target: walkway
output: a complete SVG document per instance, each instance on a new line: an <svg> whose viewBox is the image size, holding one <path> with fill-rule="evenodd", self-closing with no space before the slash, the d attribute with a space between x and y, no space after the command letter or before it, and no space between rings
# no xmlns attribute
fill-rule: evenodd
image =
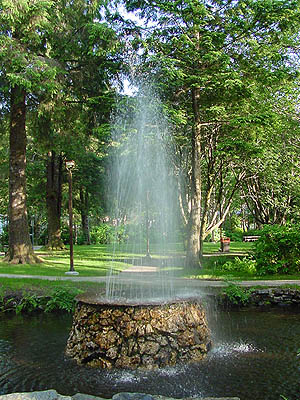
<svg viewBox="0 0 300 400"><path fill-rule="evenodd" d="M50 276L30 275L8 274L0 274L0 278L7 278L38 279L54 281L65 281L84 282L82 281L91 282L106 282L107 278L102 276L102 277L73 276ZM176 285L196 288L198 287L217 288L226 287L228 283L220 280L200 279L195 279L173 278ZM235 281L233 282L241 286L247 287L260 285L261 286L275 287L283 285L300 285L300 279L298 280L257 280ZM132 280L132 275L128 273L128 269L127 272L122 272L119 276L118 280L125 282ZM146 272L142 280L141 278L141 283L152 283L152 276L148 276ZM124 274L129 274L127 276Z"/></svg>

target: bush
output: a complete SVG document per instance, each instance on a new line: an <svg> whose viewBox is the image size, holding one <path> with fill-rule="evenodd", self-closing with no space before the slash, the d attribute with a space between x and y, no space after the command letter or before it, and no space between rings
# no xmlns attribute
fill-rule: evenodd
<svg viewBox="0 0 300 400"><path fill-rule="evenodd" d="M70 238L69 227L67 225L63 225L61 229L61 238L64 244L69 244L69 236ZM45 237L45 243L49 242L48 241L48 237L49 236ZM74 237L73 238L74 240Z"/></svg>
<svg viewBox="0 0 300 400"><path fill-rule="evenodd" d="M233 241L238 242L242 242L244 234L242 229L236 229L233 231L225 230L224 235L225 236L230 238L232 242Z"/></svg>
<svg viewBox="0 0 300 400"><path fill-rule="evenodd" d="M241 217L235 214L234 214L227 218L226 220L223 224L222 226L223 230L223 236L229 237L232 241L237 241L239 242L243 240L243 230L241 227Z"/></svg>
<svg viewBox="0 0 300 400"><path fill-rule="evenodd" d="M113 227L110 225L106 224L102 224L100 225L92 228L90 233L91 241L92 244L108 244L112 242L113 240Z"/></svg>
<svg viewBox="0 0 300 400"><path fill-rule="evenodd" d="M31 313L36 310L39 309L40 305L40 301L39 297L35 294L29 293L24 293L22 298L18 304L16 306L16 314L18 314L22 312Z"/></svg>
<svg viewBox="0 0 300 400"><path fill-rule="evenodd" d="M126 228L125 225L120 225L116 227L113 227L113 234L114 240L118 242L119 243L123 243L127 241L128 241L129 236Z"/></svg>
<svg viewBox="0 0 300 400"><path fill-rule="evenodd" d="M68 288L58 287L53 289L50 295L45 296L36 294L31 292L24 292L20 295L19 293L11 294L7 295L4 288L0 288L0 312L16 311L16 314L23 313L29 314L34 312L43 311L47 312L58 311L73 312L75 307L75 296L82 292L81 290L74 288Z"/></svg>
<svg viewBox="0 0 300 400"><path fill-rule="evenodd" d="M223 290L223 295L225 295L232 304L241 305L245 305L250 302L251 297L252 289L250 289L244 288L234 284L229 284L229 286L224 289Z"/></svg>
<svg viewBox="0 0 300 400"><path fill-rule="evenodd" d="M74 300L76 295L80 293L81 292L77 289L73 289L55 288L52 292L50 296L50 298L47 302L45 308L45 312L58 311L58 310L62 311L73 312L75 307L75 302Z"/></svg>
<svg viewBox="0 0 300 400"><path fill-rule="evenodd" d="M220 229L216 229L214 232L214 235L210 234L208 234L208 236L203 240L206 242L213 242L215 243L220 241Z"/></svg>
<svg viewBox="0 0 300 400"><path fill-rule="evenodd" d="M92 228L90 233L91 241L92 244L110 244L114 242L123 243L127 241L128 239L128 234L124 225L117 226L113 226L108 224L102 224L100 225Z"/></svg>
<svg viewBox="0 0 300 400"><path fill-rule="evenodd" d="M257 265L257 271L259 275L274 274L292 274L300 272L300 224L288 224L284 226L275 225L271 226L265 226L263 230L260 231L260 239L255 243L254 250L254 254Z"/></svg>
<svg viewBox="0 0 300 400"><path fill-rule="evenodd" d="M241 273L250 274L255 274L256 272L256 262L253 258L247 257L245 257L241 259L239 257L235 257L235 259L231 261L228 261L223 264L218 266L216 270L223 272Z"/></svg>

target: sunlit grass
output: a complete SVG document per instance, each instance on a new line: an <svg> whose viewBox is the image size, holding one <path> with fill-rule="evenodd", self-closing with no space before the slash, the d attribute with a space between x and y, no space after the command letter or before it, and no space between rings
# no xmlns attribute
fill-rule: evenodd
<svg viewBox="0 0 300 400"><path fill-rule="evenodd" d="M80 276L105 276L111 268L116 272L118 272L128 267L128 264L120 261L112 261L111 254L107 251L106 246L74 246L74 267L76 271L80 273ZM48 276L64 276L65 272L69 271L70 267L69 251L58 251L50 252L41 250L36 253L43 257L44 263L31 265L30 264L18 265L11 265L5 262L0 263L0 273L35 275Z"/></svg>
<svg viewBox="0 0 300 400"><path fill-rule="evenodd" d="M82 276L105 276L108 270L112 269L116 273L117 273L129 267L132 258L138 259L145 255L145 248L137 250L130 244L120 244L116 245L103 245L81 246L74 246L74 268ZM4 262L0 262L0 273L5 274L33 275L50 276L64 276L69 269L69 251L55 251L51 252L42 249L37 252L45 261L41 264L12 265ZM183 257L185 253L182 244L176 243L171 245L164 257L172 256L179 256ZM251 247L248 243L232 243L231 248L234 253L243 251L244 255ZM218 251L219 247L218 243L205 243L204 248L204 254L210 254L215 253L221 255ZM159 244L153 244L151 247L152 253L151 255L154 259L162 256ZM230 257L230 255L223 254L222 257ZM211 272L206 275L211 275Z"/></svg>
<svg viewBox="0 0 300 400"><path fill-rule="evenodd" d="M193 279L219 280L232 281L242 281L279 280L300 280L300 274L288 275L282 275L284 274L276 275L266 275L262 276L260 275L250 274L235 272L227 272L219 271L213 268L206 268L190 269L182 267L176 269L175 276L182 278Z"/></svg>
<svg viewBox="0 0 300 400"><path fill-rule="evenodd" d="M249 253L253 247L254 243L252 242L230 242L230 253L223 253L224 255L237 254L235 253L247 255L248 251ZM213 253L220 254L220 244L219 242L213 243L215 242L205 242L204 245L204 255L207 254L211 254Z"/></svg>
<svg viewBox="0 0 300 400"><path fill-rule="evenodd" d="M178 257L179 262L176 263L176 267L169 266L163 269L170 271L176 276L181 278L234 280L287 279L292 280L299 279L300 275L272 275L263 277L249 274L234 272L236 273L219 271L218 266L233 258L238 256L243 257L250 253L254 243L236 242L230 242L230 253L221 253L219 250L219 243L204 243L204 255L201 262L202 268L191 269L184 265L184 258L185 252L182 244L176 243L171 246L164 256L166 258L173 256ZM132 265L132 259L137 260L145 256L146 248L137 250L130 244L119 244L117 245L106 245L74 246L74 268L81 276L92 277L98 277L105 276L111 268L116 274ZM69 271L69 251L55 251L51 252L44 250L40 250L36 252L44 259L44 263L31 265L11 265L0 261L0 274L36 275L47 276L55 276L60 277L65 276L65 272ZM154 260L162 257L159 244L152 244L151 249L151 258Z"/></svg>
<svg viewBox="0 0 300 400"><path fill-rule="evenodd" d="M27 279L17 278L13 279L7 278L0 278L0 291L3 287L6 292L13 291L38 291L44 294L48 293L52 290L56 288L60 288L69 289L76 288L83 292L89 291L98 292L103 291L105 284L101 283L76 281L70 281L52 280L54 281L39 279L35 279L25 278Z"/></svg>

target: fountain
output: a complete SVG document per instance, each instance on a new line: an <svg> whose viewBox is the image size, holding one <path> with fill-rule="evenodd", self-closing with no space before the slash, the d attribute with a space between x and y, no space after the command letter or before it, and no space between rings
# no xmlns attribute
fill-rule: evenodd
<svg viewBox="0 0 300 400"><path fill-rule="evenodd" d="M204 358L210 347L210 336L203 307L198 296L194 297L183 288L176 285L173 273L175 266L182 261L175 257L170 250L170 246L178 241L178 215L175 185L170 168L170 156L175 153L168 132L168 125L162 114L161 107L155 96L142 93L137 106L133 109L128 106L115 121L116 130L113 136L114 151L111 178L115 192L112 196L117 202L113 216L117 231L122 226L127 238L126 254L132 254L131 260L120 258L120 252L116 251L107 283L105 297L88 295L78 297L73 326L68 340L66 353L80 364L103 368L145 368L149 369L174 365L180 362L198 361ZM124 272L115 275L113 268L116 262L125 262L132 266Z"/></svg>
<svg viewBox="0 0 300 400"><path fill-rule="evenodd" d="M164 303L127 303L129 304L107 302L83 296L78 298L77 308L74 317L74 322L67 346L67 354L73 358L79 363L94 367L107 368L136 368L140 367L149 369L174 365L179 362L198 361L202 359L207 352L210 341L203 308L197 300L175 300Z"/></svg>

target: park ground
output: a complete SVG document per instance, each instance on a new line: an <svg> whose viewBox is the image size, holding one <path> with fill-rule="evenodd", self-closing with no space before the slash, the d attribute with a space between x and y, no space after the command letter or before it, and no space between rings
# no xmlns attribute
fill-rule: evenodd
<svg viewBox="0 0 300 400"><path fill-rule="evenodd" d="M41 248L35 251L45 260L43 264L28 265L11 265L0 261L0 289L23 290L41 290L46 291L56 286L73 287L85 291L94 287L104 286L104 279L108 270L113 269L114 273L119 273L129 268L131 258L140 259L144 254L130 254L124 244L117 247L109 245L93 245L89 246L74 246L74 266L81 279L63 280L69 268L69 251L51 251ZM219 253L219 243L205 243L203 260L201 269L190 269L184 266L184 249L179 245L175 244L169 252L179 260L173 268L173 272L176 277L186 279L217 281L254 281L259 285L262 277L252 274L220 271L218 267L227 261L237 257L241 258L249 256L253 247L253 243L245 242L230 242L230 253ZM263 276L263 281L295 281L300 280L300 275L272 275ZM157 258L161 259L161 255L153 250L152 263ZM13 275L14 279L4 276L8 274ZM83 280L84 276L88 280Z"/></svg>

